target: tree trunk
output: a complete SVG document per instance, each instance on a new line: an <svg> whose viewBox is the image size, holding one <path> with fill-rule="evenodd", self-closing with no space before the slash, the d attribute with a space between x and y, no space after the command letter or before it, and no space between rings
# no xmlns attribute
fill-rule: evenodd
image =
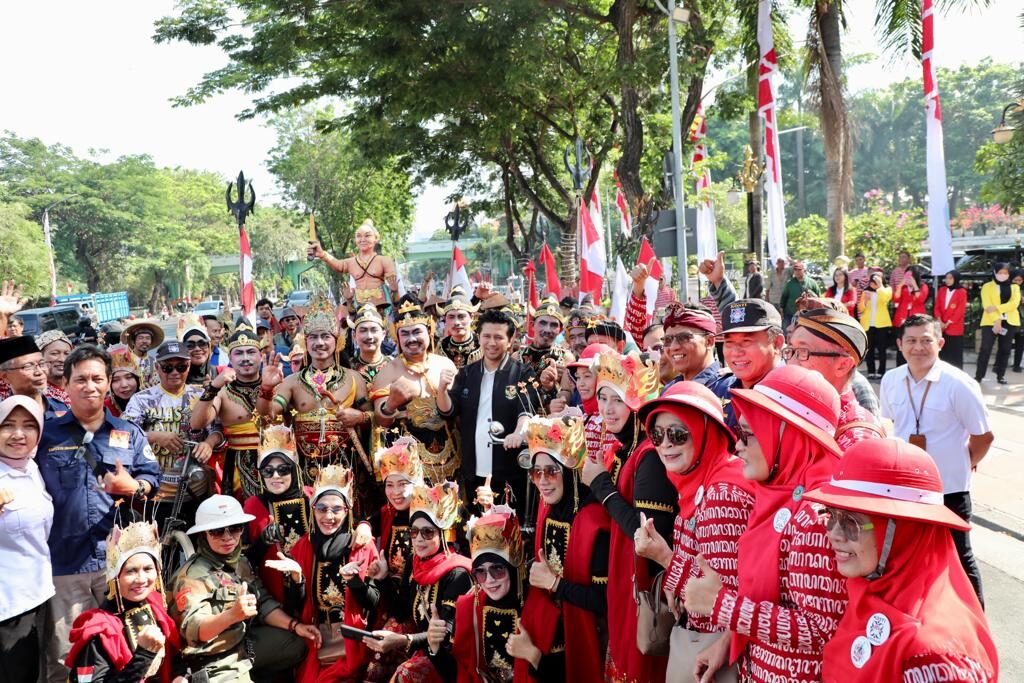
<svg viewBox="0 0 1024 683"><path fill-rule="evenodd" d="M618 176L630 208L638 207L644 194L640 173L640 168L644 146L644 131L643 124L639 111L640 105L637 90L628 79L623 79L620 85L621 105L622 142L620 147L621 155L617 165ZM633 30L637 17L637 0L616 0L608 13L614 24L618 38L616 65L620 70L628 72L635 62L634 34ZM563 254L568 240L567 232L569 228L564 228L562 234ZM574 226L576 221L570 220L569 224ZM573 228L573 241L575 237Z"/></svg>
<svg viewBox="0 0 1024 683"><path fill-rule="evenodd" d="M561 228L560 232L559 259L561 265L560 270L560 280L563 288L579 288L579 264L577 252L577 236L578 206L574 206L567 221Z"/></svg>
<svg viewBox="0 0 1024 683"><path fill-rule="evenodd" d="M853 170L848 159L850 138L842 80L842 58L840 17L836 0L819 0L815 5L815 18L818 37L819 62L820 118L824 142L826 182L826 212L829 234L829 257L830 261L843 252L845 240L844 227L844 212L850 175L846 169Z"/></svg>

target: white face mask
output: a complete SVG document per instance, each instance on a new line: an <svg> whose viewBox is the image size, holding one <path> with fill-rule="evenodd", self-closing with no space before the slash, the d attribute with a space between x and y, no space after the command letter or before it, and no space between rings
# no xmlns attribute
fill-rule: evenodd
<svg viewBox="0 0 1024 683"><path fill-rule="evenodd" d="M996 281L1001 283L1006 282L1009 278L1009 276L1004 274L997 274L996 273L995 278Z"/></svg>

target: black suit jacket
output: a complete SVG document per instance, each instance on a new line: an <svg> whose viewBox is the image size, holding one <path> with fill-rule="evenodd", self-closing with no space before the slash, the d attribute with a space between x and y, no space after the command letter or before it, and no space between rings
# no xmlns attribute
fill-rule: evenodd
<svg viewBox="0 0 1024 683"><path fill-rule="evenodd" d="M536 408L539 404L539 395L530 385L536 375L530 366L506 356L495 374L492 393L491 415L485 416L502 424L505 428L504 435L513 434L520 415L531 414L530 405ZM459 371L449 392L453 409L444 416L459 416L462 445L462 476L467 481L472 481L476 473L476 451L475 434L484 369L484 361L480 360L466 366ZM496 481L523 481L527 473L518 466L516 458L520 449L509 451L499 445L493 445L491 474ZM529 396L529 401L520 384L525 383Z"/></svg>

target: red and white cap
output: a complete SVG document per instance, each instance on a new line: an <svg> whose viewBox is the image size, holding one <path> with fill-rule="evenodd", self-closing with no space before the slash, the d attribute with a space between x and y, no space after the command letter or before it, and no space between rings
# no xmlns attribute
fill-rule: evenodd
<svg viewBox="0 0 1024 683"><path fill-rule="evenodd" d="M725 435L731 451L735 444L735 436L731 429L727 426L721 401L711 390L704 385L693 381L681 381L672 385L659 396L644 403L639 412L639 418L649 432L652 418L656 412L668 409L672 406L680 406L693 409L706 416L721 429Z"/></svg>
<svg viewBox="0 0 1024 683"><path fill-rule="evenodd" d="M803 494L805 499L831 507L885 517L925 522L967 531L971 525L944 506L944 491L937 465L929 454L919 447L895 438L862 440L846 451L838 464L830 482Z"/></svg>

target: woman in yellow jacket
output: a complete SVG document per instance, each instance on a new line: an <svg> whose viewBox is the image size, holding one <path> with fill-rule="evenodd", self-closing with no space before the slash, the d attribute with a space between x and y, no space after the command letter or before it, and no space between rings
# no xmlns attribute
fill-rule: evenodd
<svg viewBox="0 0 1024 683"><path fill-rule="evenodd" d="M889 304L892 299L892 288L886 286L881 272L872 272L857 304L861 324L867 335L868 343L866 358L869 379L879 379L886 372L886 356L892 325L889 309ZM878 364L876 373L876 356Z"/></svg>
<svg viewBox="0 0 1024 683"><path fill-rule="evenodd" d="M981 289L982 315L980 326L982 333L982 343L977 362L976 380L980 383L985 376L993 346L998 342L996 358L993 368L999 384L1007 384L1005 377L1014 334L1021 322L1018 308L1021 301L1020 287L1010 281L1010 269L1008 263L996 263L994 269L994 279L984 284Z"/></svg>

